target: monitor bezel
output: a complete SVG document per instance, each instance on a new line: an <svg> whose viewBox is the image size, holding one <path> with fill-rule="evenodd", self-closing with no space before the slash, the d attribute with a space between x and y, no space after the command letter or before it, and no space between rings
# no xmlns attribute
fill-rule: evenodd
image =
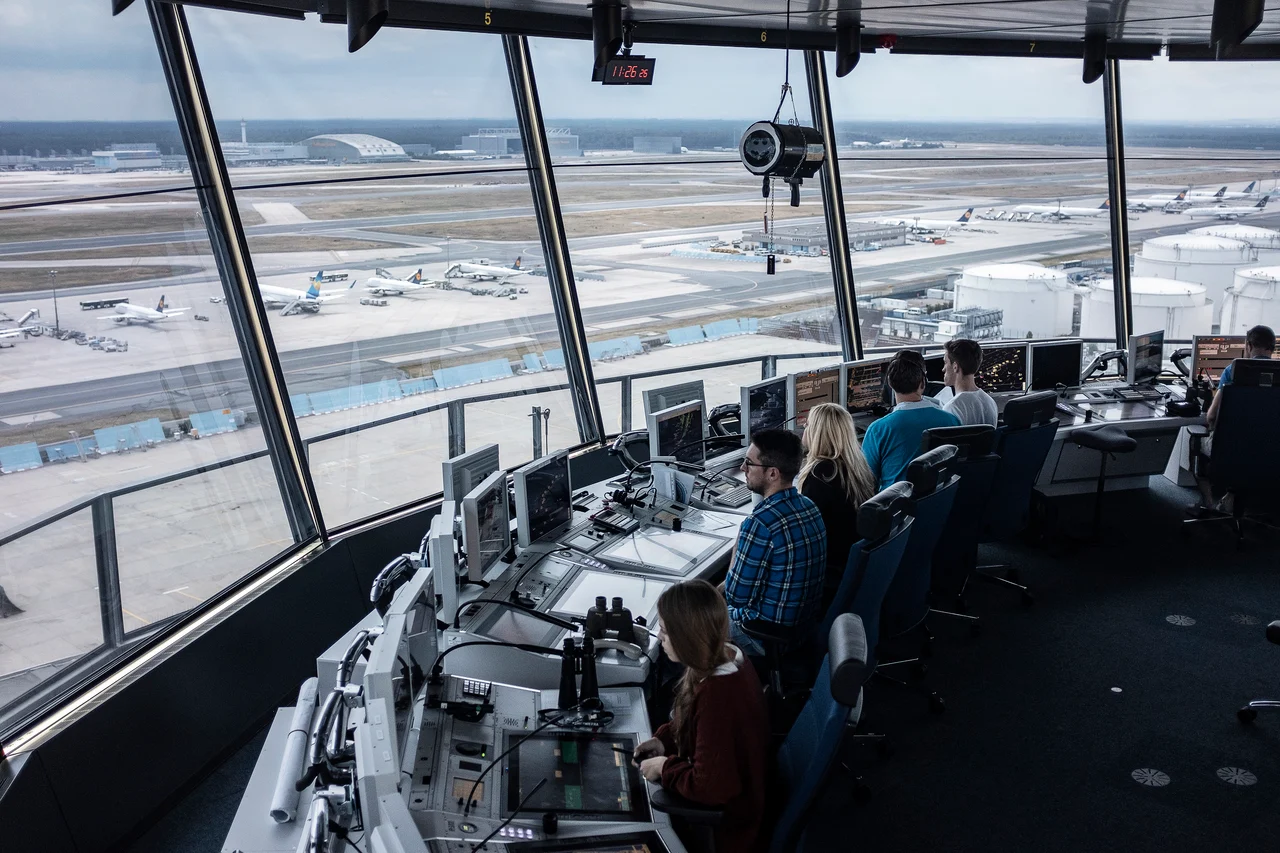
<svg viewBox="0 0 1280 853"><path fill-rule="evenodd" d="M1030 347L1028 341L991 341L980 343L980 348L983 350L1009 348L1017 348L1022 351L1024 363L1024 374L1026 378L1021 389L1010 389L995 391L986 390L988 394L1014 394L1025 393L1030 381ZM981 367L975 377L975 383L977 380L977 376L981 374Z"/></svg>
<svg viewBox="0 0 1280 853"><path fill-rule="evenodd" d="M1164 367L1164 355L1163 351L1165 330L1159 330L1139 335L1131 335L1128 340L1127 347L1126 382L1129 386L1137 386L1137 347L1140 340L1153 338L1158 335L1160 342L1161 350L1160 367L1155 377L1149 384L1154 386L1158 383Z"/></svg>
<svg viewBox="0 0 1280 853"><path fill-rule="evenodd" d="M798 423L798 406L796 381L798 376L825 372L834 370L836 374L837 390L837 403L843 405L844 390L841 382L844 376L843 366L840 362L811 369L787 374L787 423L792 430L799 431L804 427Z"/></svg>
<svg viewBox="0 0 1280 853"><path fill-rule="evenodd" d="M503 536L502 553L506 553L511 547L510 516L508 504L506 498L506 473L500 470L490 475L469 493L461 502L461 512L463 524L464 550L467 556L468 580L479 583L489 567L481 568L479 559L480 537L479 531L478 504L480 498L490 490L500 490L499 506L502 519ZM500 561L500 556L495 563Z"/></svg>
<svg viewBox="0 0 1280 853"><path fill-rule="evenodd" d="M701 417L705 412L705 403L701 399L676 405L646 415L646 427L648 431L650 458L655 459L660 456L670 455L659 453L659 424L675 416L687 414L697 410ZM699 460L693 464L705 465L706 457L706 444L700 444ZM705 429L705 416L702 420ZM704 429L703 439L706 438Z"/></svg>
<svg viewBox="0 0 1280 853"><path fill-rule="evenodd" d="M698 395L678 403L663 407L670 408L674 405L681 405L691 402L696 399L702 402L702 416L703 438L708 437L709 431L705 385L704 380L698 379L684 383L643 390L642 395L642 400L646 422L649 415L657 411L653 407L656 401L652 397L667 391L678 389L697 387Z"/></svg>
<svg viewBox="0 0 1280 853"><path fill-rule="evenodd" d="M750 396L753 391L757 391L766 386L776 383L782 383L784 396L787 394L787 376L776 376L740 387L740 396L739 429L745 440L749 444L751 439L750 424ZM784 397L783 413L784 417L779 429L785 429L787 425L787 419L786 402Z"/></svg>
<svg viewBox="0 0 1280 853"><path fill-rule="evenodd" d="M867 414L872 412L875 408L855 412L849 410L848 395L848 374L850 369L856 366L863 366L876 363L887 364L893 359L893 355L876 356L845 362L840 365L840 389L841 405L852 415ZM883 389L887 389L887 374L882 370L882 389L881 406L885 405Z"/></svg>
<svg viewBox="0 0 1280 853"><path fill-rule="evenodd" d="M1079 388L1081 384L1083 368L1083 351L1084 341L1080 338L1064 338L1030 342L1028 349L1027 386L1028 391L1036 391L1035 382L1035 356L1037 351L1044 348L1074 346L1078 349L1080 354L1079 363L1077 367L1075 384L1065 386L1070 389ZM1038 390L1054 390L1052 387Z"/></svg>
<svg viewBox="0 0 1280 853"><path fill-rule="evenodd" d="M1199 342L1205 339L1238 339L1241 343L1241 357L1243 357L1243 349L1247 341L1247 335L1192 335L1192 361L1190 369L1190 378L1193 383L1199 374L1198 368L1200 363ZM1221 372L1217 378L1206 377L1215 387L1220 380Z"/></svg>
<svg viewBox="0 0 1280 853"><path fill-rule="evenodd" d="M492 451L495 457L495 467L481 478L481 482L493 473L502 470L500 459L500 446L496 443L489 443L473 450L464 452L442 462L442 489L444 499L460 502L465 495L454 494L454 469L459 466L468 467L469 462L478 460L481 456Z"/></svg>
<svg viewBox="0 0 1280 853"><path fill-rule="evenodd" d="M551 464L558 459L563 459L567 471L570 454L569 450L565 449L545 456L521 467L513 473L517 519L517 533L519 546L526 549L536 542L545 539L554 539L561 535L571 527L573 522L572 497L572 475L569 476L569 520L546 532L536 540L532 540L528 514L527 476Z"/></svg>

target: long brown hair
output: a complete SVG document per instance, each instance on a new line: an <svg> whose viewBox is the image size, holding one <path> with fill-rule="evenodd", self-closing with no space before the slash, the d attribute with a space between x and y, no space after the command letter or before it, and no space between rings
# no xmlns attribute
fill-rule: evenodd
<svg viewBox="0 0 1280 853"><path fill-rule="evenodd" d="M692 754L693 734L688 725L697 686L719 666L730 660L728 648L729 624L726 602L717 589L704 580L691 580L671 586L658 598L657 607L662 626L676 656L686 669L677 686L672 710L672 727L680 755L688 756Z"/></svg>

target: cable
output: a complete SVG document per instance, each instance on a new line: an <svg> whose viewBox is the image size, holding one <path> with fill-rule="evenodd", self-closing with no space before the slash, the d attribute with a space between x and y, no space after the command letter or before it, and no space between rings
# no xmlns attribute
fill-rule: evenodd
<svg viewBox="0 0 1280 853"><path fill-rule="evenodd" d="M565 716L550 719L527 734L516 740L486 766L474 781L468 793L464 807L463 815L468 816L476 789L487 774L507 756L525 742L541 732L564 721Z"/></svg>
<svg viewBox="0 0 1280 853"><path fill-rule="evenodd" d="M472 853L476 853L481 849L504 828L511 823L527 803L547 781L546 777L543 777L524 799L522 799L510 816L480 842L472 847Z"/></svg>
<svg viewBox="0 0 1280 853"><path fill-rule="evenodd" d="M503 599L479 597L465 603L466 607L478 604L494 604L517 610L566 630L577 631L578 626L571 622L536 610L520 603ZM460 628L461 606L455 616L453 628Z"/></svg>
<svg viewBox="0 0 1280 853"><path fill-rule="evenodd" d="M450 647L438 653L431 668L429 678L438 676L441 662L446 655L458 649L474 646L484 646L507 647L537 653L543 653L563 657L563 650L531 644L483 640L464 642Z"/></svg>

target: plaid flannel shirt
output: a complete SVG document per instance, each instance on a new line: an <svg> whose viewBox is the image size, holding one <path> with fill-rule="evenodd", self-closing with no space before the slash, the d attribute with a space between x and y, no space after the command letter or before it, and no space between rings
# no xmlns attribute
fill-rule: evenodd
<svg viewBox="0 0 1280 853"><path fill-rule="evenodd" d="M756 619L783 626L794 626L815 615L821 600L826 563L827 535L820 512L814 503L793 488L788 488L760 502L741 526L733 559L725 583L725 594L731 619L740 623Z"/></svg>

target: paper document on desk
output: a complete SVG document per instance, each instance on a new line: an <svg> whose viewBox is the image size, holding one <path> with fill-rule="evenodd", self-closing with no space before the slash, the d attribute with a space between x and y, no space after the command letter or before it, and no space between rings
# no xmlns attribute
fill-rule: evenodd
<svg viewBox="0 0 1280 853"><path fill-rule="evenodd" d="M646 527L618 541L595 556L607 563L611 559L625 563L638 564L665 573L684 574L691 565L701 560L723 542L722 538L686 530L678 532L656 527Z"/></svg>

